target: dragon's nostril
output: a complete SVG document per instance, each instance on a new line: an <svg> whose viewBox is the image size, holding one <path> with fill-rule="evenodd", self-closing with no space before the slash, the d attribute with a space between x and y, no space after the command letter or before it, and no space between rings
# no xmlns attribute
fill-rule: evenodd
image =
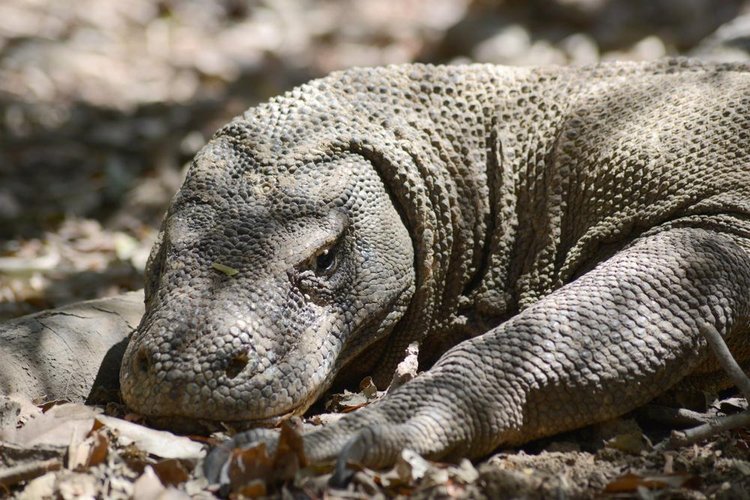
<svg viewBox="0 0 750 500"><path fill-rule="evenodd" d="M247 366L249 358L248 357L248 352L244 351L236 354L231 358L226 369L226 375L230 378L234 378Z"/></svg>
<svg viewBox="0 0 750 500"><path fill-rule="evenodd" d="M150 356L146 348L142 347L136 352L135 364L140 372L145 373L149 371L151 364Z"/></svg>

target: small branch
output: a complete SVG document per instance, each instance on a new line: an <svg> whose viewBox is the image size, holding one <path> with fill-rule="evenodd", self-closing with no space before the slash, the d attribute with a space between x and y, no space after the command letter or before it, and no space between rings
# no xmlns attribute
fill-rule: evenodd
<svg viewBox="0 0 750 500"><path fill-rule="evenodd" d="M712 419L697 427L682 431L673 431L670 438L670 446L679 447L692 444L721 432L750 425L750 409L741 413ZM718 361L746 399L750 402L750 380L736 361L718 330L712 325L706 322L701 322L698 327L713 351Z"/></svg>
<svg viewBox="0 0 750 500"><path fill-rule="evenodd" d="M750 402L750 380L736 361L729 350L722 336L714 326L706 322L701 322L699 325L699 331L703 334L718 360L745 398Z"/></svg>
<svg viewBox="0 0 750 500"><path fill-rule="evenodd" d="M682 431L673 431L670 438L670 444L674 447L680 447L693 444L711 436L717 433L741 427L750 425L750 411L746 411L741 413L722 417L714 419L700 426Z"/></svg>
<svg viewBox="0 0 750 500"><path fill-rule="evenodd" d="M61 470L62 464L60 459L55 458L46 460L31 462L8 468L0 471L0 487L4 487L9 488L21 482L30 480L40 476L50 471Z"/></svg>
<svg viewBox="0 0 750 500"><path fill-rule="evenodd" d="M639 410L639 414L650 420L656 421L660 423L672 426L696 426L708 423L712 419L708 415L695 411L683 408L674 408L658 405L650 404Z"/></svg>

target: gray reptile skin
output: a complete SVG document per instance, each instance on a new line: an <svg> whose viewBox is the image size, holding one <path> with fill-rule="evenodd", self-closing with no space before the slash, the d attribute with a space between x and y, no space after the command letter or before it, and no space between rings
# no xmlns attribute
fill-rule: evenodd
<svg viewBox="0 0 750 500"><path fill-rule="evenodd" d="M224 127L197 156L166 217L148 267L145 315L127 350L120 374L126 404L145 415L172 419L270 422L305 411L340 375L354 381L370 371L386 382L409 342L420 341L422 362L431 369L378 402L305 437L306 452L312 460L330 459L342 453L373 466L390 464L405 447L433 458L483 455L502 445L511 445L617 416L646 402L688 376L716 370L699 329L716 328L741 360L750 356L750 66L669 61L647 64L618 63L585 68L524 69L484 65L441 67L414 65L348 70L312 82L250 110ZM235 438L236 443L268 436L261 431Z"/></svg>

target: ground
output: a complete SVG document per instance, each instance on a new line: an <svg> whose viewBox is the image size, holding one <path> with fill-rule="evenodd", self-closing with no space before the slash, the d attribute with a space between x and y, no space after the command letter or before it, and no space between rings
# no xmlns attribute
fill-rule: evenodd
<svg viewBox="0 0 750 500"><path fill-rule="evenodd" d="M305 418L282 426L279 452L269 457L263 444L234 455L226 482L221 488L208 486L200 466L206 443L217 443L226 433L184 437L142 426L140 418L115 403L102 408L66 403L39 405L17 430L9 426L0 433L0 458L7 468L0 468L0 487L20 498L64 497L151 498L168 494L170 498L205 498L229 494L233 497L290 496L358 498L409 496L419 497L490 498L750 498L750 430L727 432L695 445L677 449L666 448L669 431L641 413L526 445L522 450L501 450L473 464L465 459L456 464L430 462L405 449L394 468L384 471L358 468L346 490L331 488L328 484L333 465L306 465L298 431L327 423L384 395L365 379L359 391L332 395ZM708 408L714 412L735 412L748 405L742 399L734 398Z"/></svg>
<svg viewBox="0 0 750 500"><path fill-rule="evenodd" d="M143 286L142 271L164 208L181 182L184 166L219 125L246 108L306 80L343 67L416 61L447 63L477 61L507 64L581 64L606 59L647 59L683 54L719 59L747 58L750 27L750 2L738 0L590 0L516 1L422 0L241 1L137 0L125 3L90 0L64 4L50 0L20 0L0 6L0 320L83 299L111 295ZM388 472L361 471L355 475L348 497L359 495L589 497L602 495L683 498L747 498L750 494L749 432L733 432L686 449L665 452L657 447L668 432L648 419L627 416L618 421L502 453L481 461L453 466L426 463L407 453L395 469ZM160 456L175 437L162 434L148 447L128 432L150 434L144 427L121 429L117 420L97 419L86 406L44 404L44 417L25 422L16 435L16 422L2 422L18 444L0 444L0 486L29 499L53 493L60 497L154 495L166 484L178 484L179 490L200 496L203 486L194 467L197 459ZM298 491L321 497L326 475L304 469L282 485L251 482L244 493ZM256 474L268 465L258 450L254 456L241 457ZM331 409L333 413L367 402L367 395L358 395ZM51 437L48 444L32 444L27 427ZM140 422L114 403L104 413ZM23 482L7 475L23 465L31 471ZM63 429L70 420L79 422L77 439ZM299 460L294 452L282 460ZM44 475L44 467L61 467Z"/></svg>

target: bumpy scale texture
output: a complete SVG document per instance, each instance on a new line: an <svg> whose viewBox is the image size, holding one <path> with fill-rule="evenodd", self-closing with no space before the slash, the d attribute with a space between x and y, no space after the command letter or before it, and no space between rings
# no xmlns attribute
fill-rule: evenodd
<svg viewBox="0 0 750 500"><path fill-rule="evenodd" d="M306 454L317 461L344 453L370 465L389 464L405 446L433 458L482 455L501 445L510 445L610 418L635 408L692 374L714 370L700 328L717 328L741 360L750 358L750 66L668 61L648 64L609 64L587 68L518 69L483 65L440 67L413 65L344 71L312 82L245 113L221 129L196 158L167 215L147 269L146 314L130 342L120 377L126 403L145 415L175 419L265 422L304 412L340 375L354 378L370 372L387 381L409 342L420 341L423 366L434 366L381 401L305 437ZM235 444L267 435L257 432L235 438Z"/></svg>

